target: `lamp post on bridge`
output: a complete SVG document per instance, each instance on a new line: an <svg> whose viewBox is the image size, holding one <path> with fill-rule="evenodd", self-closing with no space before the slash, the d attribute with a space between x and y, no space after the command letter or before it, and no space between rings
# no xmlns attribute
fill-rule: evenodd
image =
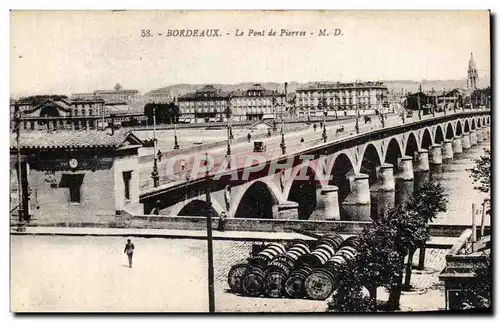
<svg viewBox="0 0 500 322"><path fill-rule="evenodd" d="M433 87L431 91L432 96L434 99L434 101L432 105L432 112L434 118L435 116L435 110L437 107L437 96L435 91Z"/></svg>
<svg viewBox="0 0 500 322"><path fill-rule="evenodd" d="M359 134L359 94L357 90L355 91L356 95L356 115L355 126L356 134Z"/></svg>
<svg viewBox="0 0 500 322"><path fill-rule="evenodd" d="M177 135L176 130L176 122L174 119L174 145L173 149L175 150L180 148L179 147Z"/></svg>
<svg viewBox="0 0 500 322"><path fill-rule="evenodd" d="M443 89L443 107L444 115L448 114L446 113L447 105L446 96L445 89Z"/></svg>
<svg viewBox="0 0 500 322"><path fill-rule="evenodd" d="M422 92L422 87L420 84L419 88L419 92L417 94L417 98L418 114L419 120L423 119L422 118L421 109L421 105L420 96Z"/></svg>
<svg viewBox="0 0 500 322"><path fill-rule="evenodd" d="M284 123L283 114L283 108L281 108L281 141L280 145L282 152L282 154L286 154L286 150L285 135Z"/></svg>
<svg viewBox="0 0 500 322"><path fill-rule="evenodd" d="M159 186L159 175L157 161L157 153L156 148L157 150L156 129L156 109L157 108L153 107L153 142L154 152L153 171L151 172L151 176L153 180L153 184L155 188ZM114 126L114 124L111 125Z"/></svg>
<svg viewBox="0 0 500 322"><path fill-rule="evenodd" d="M323 128L322 137L325 144L327 140L326 125L326 119L327 113L326 98L323 98Z"/></svg>
<svg viewBox="0 0 500 322"><path fill-rule="evenodd" d="M228 159L228 167L231 168L231 141L232 137L233 139L232 132L230 122L231 114L232 116L231 107L231 96L230 94L229 99L227 105L226 115L227 123L227 147L226 156Z"/></svg>

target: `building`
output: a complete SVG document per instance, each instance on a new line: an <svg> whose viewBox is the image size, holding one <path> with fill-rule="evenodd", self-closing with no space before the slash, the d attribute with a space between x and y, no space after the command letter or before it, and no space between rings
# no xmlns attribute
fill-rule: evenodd
<svg viewBox="0 0 500 322"><path fill-rule="evenodd" d="M121 85L120 84L116 84L113 90L97 90L92 93L104 99L106 102L111 101L132 101L138 98L139 94L139 90L135 90L123 89Z"/></svg>
<svg viewBox="0 0 500 322"><path fill-rule="evenodd" d="M151 91L147 94L149 103L156 103L161 104L170 103L174 101L174 97L171 92L164 89L159 89Z"/></svg>
<svg viewBox="0 0 500 322"><path fill-rule="evenodd" d="M246 90L242 91L235 91L231 92L231 104L233 119L236 121L249 121L267 119L273 119L282 114L286 114L287 107L285 103L286 101L286 94L271 90L265 88L259 84L255 84Z"/></svg>
<svg viewBox="0 0 500 322"><path fill-rule="evenodd" d="M138 149L143 145L139 138L127 131L117 131L112 135L103 131L75 132L71 130L50 133L34 132L22 132L20 136L21 172L22 210L24 219L29 219L31 224L64 224L68 225L108 223L125 213L140 213L142 209L139 199ZM16 135L11 135L10 147L11 163L11 177L17 186L18 181L16 173L18 167ZM19 203L19 198L11 198L11 209L15 209ZM12 216L13 223L17 223L17 216Z"/></svg>
<svg viewBox="0 0 500 322"><path fill-rule="evenodd" d="M80 99L70 100L64 96L33 96L35 97L26 98L11 102L10 111L11 109L11 124L14 125L15 121L15 111L17 108L20 112L20 123L21 129L26 131L39 130L60 130L67 129L71 130L88 129L96 129L103 114L103 110L104 100L100 98L88 99Z"/></svg>
<svg viewBox="0 0 500 322"><path fill-rule="evenodd" d="M228 114L232 116L232 121L243 121L260 120L268 118L274 118L282 112L286 111L286 94L271 90L265 88L259 84L255 84L246 90L241 90L226 92L211 85L207 85L195 92L189 93L178 98L179 109L181 116L180 121L196 123L221 122L226 121Z"/></svg>
<svg viewBox="0 0 500 322"><path fill-rule="evenodd" d="M296 90L296 107L299 118L308 115L312 117L322 115L324 105L329 115L335 110L340 111L352 111L358 106L360 110L365 110L364 115L369 110L374 111L384 107L388 107L388 88L381 82L369 82L339 83L318 83L300 88Z"/></svg>

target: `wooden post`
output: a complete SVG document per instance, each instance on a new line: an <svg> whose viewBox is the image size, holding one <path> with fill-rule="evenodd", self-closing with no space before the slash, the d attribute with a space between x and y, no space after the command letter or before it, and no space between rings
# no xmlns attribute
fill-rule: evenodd
<svg viewBox="0 0 500 322"><path fill-rule="evenodd" d="M472 251L474 251L475 242L477 241L477 234L476 229L477 231L475 220L475 214L476 206L473 202L472 207Z"/></svg>
<svg viewBox="0 0 500 322"><path fill-rule="evenodd" d="M481 238L485 237L484 236L485 223L486 207L486 198L482 204L481 224L480 237Z"/></svg>
<svg viewBox="0 0 500 322"><path fill-rule="evenodd" d="M213 255L212 228L212 207L209 182L210 184L209 174L208 153L206 153L206 175L205 179L206 189L206 201L208 206L207 221L207 240L208 262L208 281L209 303L209 313L215 313L215 307L214 284L214 278Z"/></svg>

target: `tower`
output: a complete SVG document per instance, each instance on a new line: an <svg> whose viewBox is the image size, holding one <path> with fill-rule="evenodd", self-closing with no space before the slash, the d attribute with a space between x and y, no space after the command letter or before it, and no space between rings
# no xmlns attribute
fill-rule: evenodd
<svg viewBox="0 0 500 322"><path fill-rule="evenodd" d="M473 55L471 51L471 55L469 60L467 76L467 87L470 87L474 91L477 87L478 74L476 66Z"/></svg>

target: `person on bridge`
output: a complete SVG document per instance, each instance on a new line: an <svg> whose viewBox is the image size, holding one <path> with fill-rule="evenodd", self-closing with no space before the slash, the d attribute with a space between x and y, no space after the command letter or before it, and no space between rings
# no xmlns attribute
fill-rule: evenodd
<svg viewBox="0 0 500 322"><path fill-rule="evenodd" d="M181 171L184 172L186 168L186 160L182 160L180 166L181 164Z"/></svg>
<svg viewBox="0 0 500 322"><path fill-rule="evenodd" d="M302 137L300 141L301 143L305 143L303 142L305 141L303 137Z"/></svg>
<svg viewBox="0 0 500 322"><path fill-rule="evenodd" d="M269 138L270 136L271 138L271 131L272 130L268 129L268 134L267 132Z"/></svg>
<svg viewBox="0 0 500 322"><path fill-rule="evenodd" d="M132 268L132 261L134 249L135 248L133 243L132 243L130 239L127 239L127 243L125 246L124 253L127 254L129 265L130 268Z"/></svg>
<svg viewBox="0 0 500 322"><path fill-rule="evenodd" d="M250 131L247 135L248 142L250 143L251 141L251 136Z"/></svg>
<svg viewBox="0 0 500 322"><path fill-rule="evenodd" d="M162 154L160 150L158 150L157 157L159 162L161 162Z"/></svg>

